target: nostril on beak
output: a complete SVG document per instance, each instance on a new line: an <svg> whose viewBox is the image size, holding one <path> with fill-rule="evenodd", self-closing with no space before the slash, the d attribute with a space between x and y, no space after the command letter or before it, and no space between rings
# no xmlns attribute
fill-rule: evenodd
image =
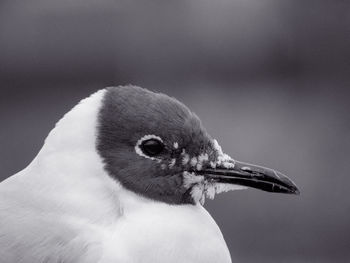
<svg viewBox="0 0 350 263"><path fill-rule="evenodd" d="M244 172L252 173L253 172L251 168L252 167L244 166L240 168L242 169L240 170L246 171Z"/></svg>

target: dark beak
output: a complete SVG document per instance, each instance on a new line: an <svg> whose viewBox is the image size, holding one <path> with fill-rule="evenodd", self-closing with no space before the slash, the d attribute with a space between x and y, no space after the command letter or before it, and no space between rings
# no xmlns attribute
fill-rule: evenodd
<svg viewBox="0 0 350 263"><path fill-rule="evenodd" d="M226 183L233 184L255 188L265 191L279 193L296 194L300 194L300 192L295 184L291 180L281 173L272 169L236 161L235 162L234 167L225 168L224 166L220 167L212 168L207 168L202 170L198 173L206 177L207 180L211 182Z"/></svg>

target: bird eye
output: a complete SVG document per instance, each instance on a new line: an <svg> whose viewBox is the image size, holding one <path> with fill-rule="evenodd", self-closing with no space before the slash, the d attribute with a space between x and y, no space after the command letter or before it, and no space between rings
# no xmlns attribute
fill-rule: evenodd
<svg viewBox="0 0 350 263"><path fill-rule="evenodd" d="M156 139L150 139L145 141L141 143L141 148L143 152L143 153L149 156L154 156L159 154L163 151L164 147L164 144L160 141Z"/></svg>

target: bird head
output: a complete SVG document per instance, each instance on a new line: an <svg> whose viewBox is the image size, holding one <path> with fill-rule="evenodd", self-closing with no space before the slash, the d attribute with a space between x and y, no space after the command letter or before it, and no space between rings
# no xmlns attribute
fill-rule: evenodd
<svg viewBox="0 0 350 263"><path fill-rule="evenodd" d="M295 184L284 175L274 170L236 161L223 152L218 142L209 135L203 127L198 117L183 104L175 99L160 93L156 93L134 86L108 88L104 96L98 117L97 139L96 147L104 163L104 167L109 175L127 189L146 198L171 204L195 204L199 202L203 203L206 197L213 198L215 194L225 191L250 187L272 192L297 194L298 190Z"/></svg>

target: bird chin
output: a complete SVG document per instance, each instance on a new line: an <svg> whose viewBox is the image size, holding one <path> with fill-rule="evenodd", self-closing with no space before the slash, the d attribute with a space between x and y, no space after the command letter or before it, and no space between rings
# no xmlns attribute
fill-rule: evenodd
<svg viewBox="0 0 350 263"><path fill-rule="evenodd" d="M247 187L238 185L222 183L211 183L207 182L201 185L195 185L193 186L191 191L191 195L193 199L196 203L201 203L199 204L204 205L206 197L207 198L212 200L214 199L216 194L218 194L230 191L237 190L243 190L249 188Z"/></svg>
<svg viewBox="0 0 350 263"><path fill-rule="evenodd" d="M184 188L191 189L190 193L193 200L196 204L199 203L203 206L205 202L205 198L214 199L216 194L217 194L234 190L242 190L247 189L247 187L239 185L232 184L226 183L210 182L206 180L204 176L195 174L194 172L189 172L185 171L183 174L184 181Z"/></svg>

